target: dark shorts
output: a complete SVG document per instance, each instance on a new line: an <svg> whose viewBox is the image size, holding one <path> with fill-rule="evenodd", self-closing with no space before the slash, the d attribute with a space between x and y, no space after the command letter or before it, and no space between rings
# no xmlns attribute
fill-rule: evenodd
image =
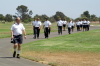
<svg viewBox="0 0 100 66"><path fill-rule="evenodd" d="M21 35L14 35L14 40L13 38L14 44L18 43L16 44L22 44L23 40L23 36Z"/></svg>
<svg viewBox="0 0 100 66"><path fill-rule="evenodd" d="M66 27L66 24L64 24L63 27Z"/></svg>
<svg viewBox="0 0 100 66"><path fill-rule="evenodd" d="M84 25L80 25L81 29L83 26Z"/></svg>
<svg viewBox="0 0 100 66"><path fill-rule="evenodd" d="M86 25L83 25L83 28L86 28Z"/></svg>
<svg viewBox="0 0 100 66"><path fill-rule="evenodd" d="M72 30L74 27L75 26L72 26Z"/></svg>

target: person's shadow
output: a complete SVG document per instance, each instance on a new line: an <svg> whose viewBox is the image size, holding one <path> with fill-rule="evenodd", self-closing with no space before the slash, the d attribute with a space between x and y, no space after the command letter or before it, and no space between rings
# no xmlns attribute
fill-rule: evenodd
<svg viewBox="0 0 100 66"><path fill-rule="evenodd" d="M14 58L12 57L0 57L1 58Z"/></svg>

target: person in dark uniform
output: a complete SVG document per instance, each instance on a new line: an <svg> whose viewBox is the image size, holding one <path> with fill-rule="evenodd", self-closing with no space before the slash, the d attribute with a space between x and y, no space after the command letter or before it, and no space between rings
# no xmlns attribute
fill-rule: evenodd
<svg viewBox="0 0 100 66"><path fill-rule="evenodd" d="M80 21L80 29L81 31L83 26L82 23L84 21L80 20L78 20Z"/></svg>
<svg viewBox="0 0 100 66"><path fill-rule="evenodd" d="M90 23L90 22L87 18L86 23L87 21L87 25L86 28L87 26L87 31L89 31Z"/></svg>
<svg viewBox="0 0 100 66"><path fill-rule="evenodd" d="M16 23L12 25L11 30L11 39L13 39L14 46L14 50L13 57L17 56L16 55L16 50L18 45L18 49L17 58L20 58L20 55L21 45L23 41L23 38L22 33L24 33L24 37L26 40L26 33L25 28L21 22L20 24L20 18L18 16L16 19Z"/></svg>
<svg viewBox="0 0 100 66"><path fill-rule="evenodd" d="M48 32L50 28L51 23L50 22L48 19L49 18L46 18L46 22L45 20L43 27L44 27L44 32L45 38L48 38L50 36L48 34L50 33Z"/></svg>
<svg viewBox="0 0 100 66"><path fill-rule="evenodd" d="M58 31L58 35L62 34L62 30L63 22L60 17L58 23L57 21Z"/></svg>
<svg viewBox="0 0 100 66"><path fill-rule="evenodd" d="M76 23L77 31L80 31L80 22L79 19Z"/></svg>
<svg viewBox="0 0 100 66"><path fill-rule="evenodd" d="M65 31L66 26L67 22L64 18L63 20L63 31Z"/></svg>
<svg viewBox="0 0 100 66"><path fill-rule="evenodd" d="M70 22L67 23L68 31L69 34L71 34L72 24L71 19Z"/></svg>
<svg viewBox="0 0 100 66"><path fill-rule="evenodd" d="M35 27L36 19L35 17L33 22L32 20L33 32L33 36L35 34ZM33 37L33 38L34 38L35 37Z"/></svg>
<svg viewBox="0 0 100 66"><path fill-rule="evenodd" d="M84 19L83 24L83 32L86 31L86 23L87 25L86 19Z"/></svg>
<svg viewBox="0 0 100 66"><path fill-rule="evenodd" d="M36 39L36 36L39 40L40 29L42 24L39 18L37 18L37 21L35 23L35 30L34 39Z"/></svg>

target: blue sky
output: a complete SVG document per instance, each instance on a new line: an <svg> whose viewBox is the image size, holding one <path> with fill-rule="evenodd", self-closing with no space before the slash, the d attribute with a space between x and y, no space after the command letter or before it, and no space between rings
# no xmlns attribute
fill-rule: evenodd
<svg viewBox="0 0 100 66"><path fill-rule="evenodd" d="M15 15L16 11L17 12L16 10L17 6L24 5L28 7L28 9L33 11L33 16L37 14L40 15L45 14L50 17L50 16L54 15L57 11L61 11L62 12L67 16L71 18L75 18L74 19L80 16L80 14L84 13L83 12L88 10L91 15L94 14L98 17L100 16L100 0L0 0L0 14L7 15L5 14L10 14Z"/></svg>

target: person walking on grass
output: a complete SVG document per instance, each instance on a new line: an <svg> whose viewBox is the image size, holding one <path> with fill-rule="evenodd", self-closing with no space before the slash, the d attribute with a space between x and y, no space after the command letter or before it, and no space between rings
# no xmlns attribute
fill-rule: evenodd
<svg viewBox="0 0 100 66"><path fill-rule="evenodd" d="M33 32L33 36L35 33L35 27L36 19L35 17L33 22L32 20ZM35 37L34 35L33 39Z"/></svg>
<svg viewBox="0 0 100 66"><path fill-rule="evenodd" d="M60 17L59 20L57 23L58 31L58 35L62 34L62 30L63 22Z"/></svg>
<svg viewBox="0 0 100 66"><path fill-rule="evenodd" d="M71 20L67 23L68 33L71 34L72 25L72 21Z"/></svg>
<svg viewBox="0 0 100 66"><path fill-rule="evenodd" d="M39 36L42 23L41 22L39 18L37 18L37 22L36 20L34 27L35 25L35 33L34 31L35 35L34 33L34 39L36 39L36 36L39 40Z"/></svg>
<svg viewBox="0 0 100 66"><path fill-rule="evenodd" d="M44 27L44 32L45 38L46 38L50 37L48 36L51 23L48 19L49 18L44 19L47 21L44 22L43 29Z"/></svg>
<svg viewBox="0 0 100 66"><path fill-rule="evenodd" d="M67 22L64 18L63 20L63 31L65 31L66 26Z"/></svg>
<svg viewBox="0 0 100 66"><path fill-rule="evenodd" d="M22 33L24 33L24 37L26 40L26 33L25 28L21 22L20 23L20 18L18 16L16 19L16 23L12 25L11 30L11 39L13 39L14 45L14 50L13 57L16 57L16 50L18 45L18 49L17 58L20 58L20 55L21 45L23 41L23 38Z"/></svg>

